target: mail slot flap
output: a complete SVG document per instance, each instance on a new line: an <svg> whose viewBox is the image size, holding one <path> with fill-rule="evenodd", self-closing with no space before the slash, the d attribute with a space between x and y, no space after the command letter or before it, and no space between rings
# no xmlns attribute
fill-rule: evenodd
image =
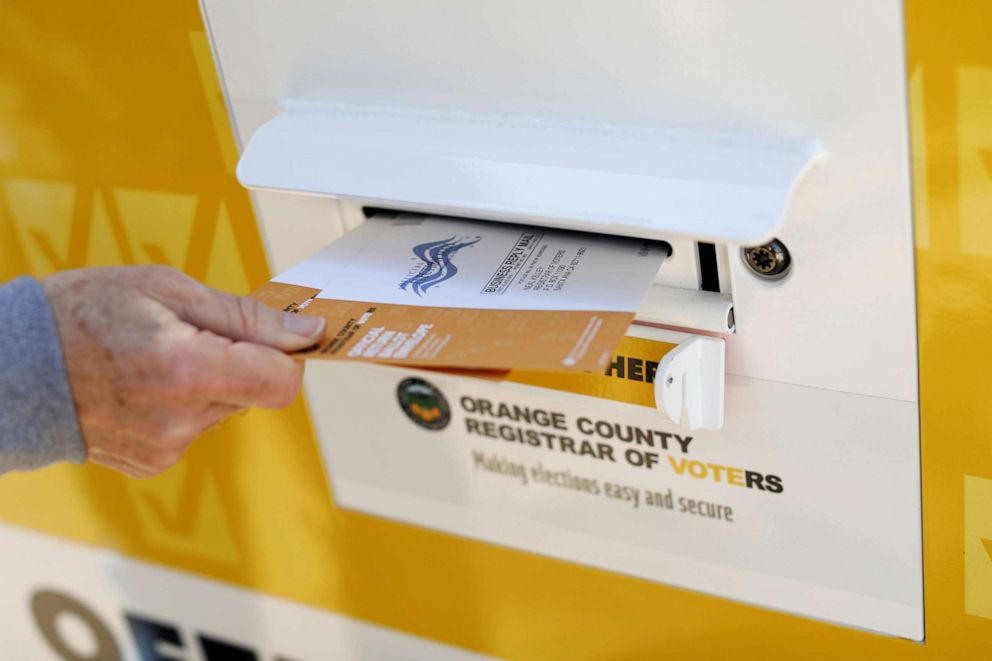
<svg viewBox="0 0 992 661"><path fill-rule="evenodd" d="M356 198L375 204L413 210L473 215L583 230L651 238L678 235L713 241L747 244L760 243L776 234L796 184L822 153L817 140L714 134L681 129L623 126L563 121L289 102L281 113L258 129L244 151L236 174L247 187Z"/></svg>

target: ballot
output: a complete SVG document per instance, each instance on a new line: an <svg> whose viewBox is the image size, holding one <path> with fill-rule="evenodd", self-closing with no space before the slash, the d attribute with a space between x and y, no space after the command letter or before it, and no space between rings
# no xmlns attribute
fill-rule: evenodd
<svg viewBox="0 0 992 661"><path fill-rule="evenodd" d="M512 224L401 214L374 217L261 287L251 295L274 308L295 313L325 317L328 333L320 343L303 353L306 358L381 362L423 367L496 370L513 369L603 371L670 250L667 243Z"/></svg>

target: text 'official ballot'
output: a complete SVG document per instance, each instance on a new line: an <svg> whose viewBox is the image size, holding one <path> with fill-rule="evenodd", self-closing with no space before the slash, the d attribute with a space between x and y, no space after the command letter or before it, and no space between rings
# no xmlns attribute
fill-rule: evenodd
<svg viewBox="0 0 992 661"><path fill-rule="evenodd" d="M667 255L668 245L650 241L507 224L429 217L400 215L395 217L374 217L257 290L252 296L280 310L324 317L327 321L326 339L304 355L308 358L375 361L419 366L477 369L525 369L603 371Z"/></svg>

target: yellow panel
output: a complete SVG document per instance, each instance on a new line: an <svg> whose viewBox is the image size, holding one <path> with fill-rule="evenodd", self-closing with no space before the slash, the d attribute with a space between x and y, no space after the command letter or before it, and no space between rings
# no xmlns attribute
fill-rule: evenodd
<svg viewBox="0 0 992 661"><path fill-rule="evenodd" d="M604 572L341 511L332 502L303 402L283 412L253 412L223 424L196 443L180 466L160 478L136 483L98 467L63 466L0 479L0 519L496 655L534 659L739 658L986 658L992 643L992 619L965 613L965 584L989 568L964 569L982 558L971 531L988 529L990 512L970 496L966 537L965 484L992 478L992 453L982 417L992 400L992 305L992 241L988 214L992 183L992 119L992 3L913 0L906 4L918 238L927 643L919 645L793 617ZM0 278L93 264L167 261L231 291L245 291L267 279L267 269L248 198L232 177L233 144L194 0L137 3L120 0L12 0L0 8ZM969 588L969 610L985 614L985 601Z"/></svg>
<svg viewBox="0 0 992 661"><path fill-rule="evenodd" d="M965 551L965 610L968 614L992 619L992 479L986 479L969 476L964 477L965 519L964 541Z"/></svg>
<svg viewBox="0 0 992 661"><path fill-rule="evenodd" d="M992 256L992 188L989 183L992 178L992 121L989 116L990 104L972 102L976 99L992 99L992 65L963 65L956 68L955 80L958 105L957 113L958 141L961 147L958 151L958 164L959 186L971 193L960 197L961 241L963 253L976 255ZM992 40L992 33L986 36Z"/></svg>

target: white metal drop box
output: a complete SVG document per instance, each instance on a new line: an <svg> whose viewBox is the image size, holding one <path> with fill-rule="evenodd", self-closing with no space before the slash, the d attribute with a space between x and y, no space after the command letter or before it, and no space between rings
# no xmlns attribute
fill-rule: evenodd
<svg viewBox="0 0 992 661"><path fill-rule="evenodd" d="M665 240L673 247L632 329L630 342L678 342L678 349L635 359L660 379L654 407L553 388L359 364L309 364L306 390L336 499L341 505L441 530L919 641L923 635L916 334L902 10L899 0L576 2L572 0L425 0L414 2L203 0L203 9L241 149L238 178L252 190L273 269L283 270L380 210L500 220ZM403 407L439 394L447 411L446 429L413 425ZM623 459L632 443L655 454L637 465Z"/></svg>

